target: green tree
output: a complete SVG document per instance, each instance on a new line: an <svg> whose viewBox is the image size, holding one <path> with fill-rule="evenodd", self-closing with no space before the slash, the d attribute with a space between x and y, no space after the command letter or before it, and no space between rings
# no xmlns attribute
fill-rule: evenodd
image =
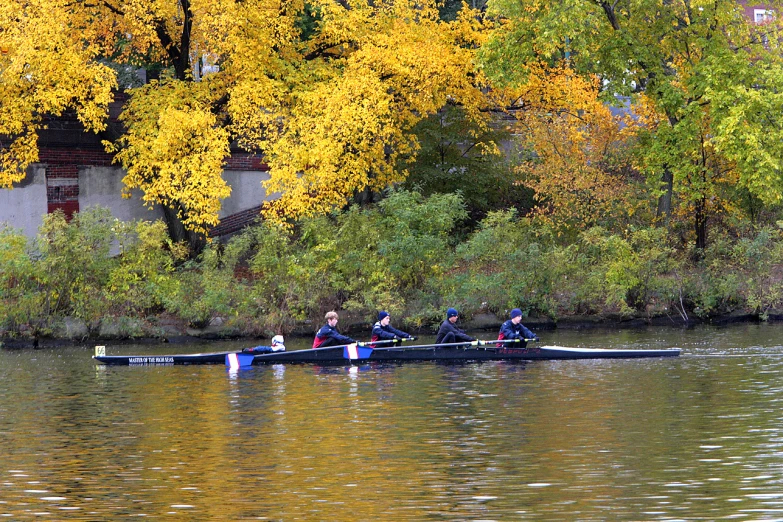
<svg viewBox="0 0 783 522"><path fill-rule="evenodd" d="M519 151L515 150L511 132L512 125L503 118L500 112L487 113L481 125L467 115L461 107L449 103L444 109L422 121L413 129L421 147L416 157L406 165L409 175L404 186L418 189L425 195L440 193L460 193L473 222L477 222L493 209L514 207L528 209L533 204L531 191L518 182L519 178L513 167Z"/></svg>
<svg viewBox="0 0 783 522"><path fill-rule="evenodd" d="M618 94L637 96L649 116L644 121L638 164L650 177L653 193L659 195L658 216L667 220L678 197L692 220L695 242L700 249L706 245L708 217L725 206L726 190L743 189L767 203L780 201L783 173L779 166L783 129L781 125L783 102L780 86L783 76L779 17L757 26L745 18L742 6L733 0L712 0L708 2L660 2L656 0L566 0L558 2L491 0L487 12L498 23L494 36L483 50L484 69L493 79L525 84L531 65L543 60L554 64L565 59L579 76L599 76L603 98L608 101ZM769 12L780 12L780 2L768 3Z"/></svg>

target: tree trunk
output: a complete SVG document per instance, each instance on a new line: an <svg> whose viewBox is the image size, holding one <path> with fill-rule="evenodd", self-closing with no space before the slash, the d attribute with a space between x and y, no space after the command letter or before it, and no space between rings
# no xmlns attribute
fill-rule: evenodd
<svg viewBox="0 0 783 522"><path fill-rule="evenodd" d="M696 247L697 251L700 255L706 247L707 233L707 229L706 224L707 220L706 211L706 198L700 198L696 203L694 220L696 239Z"/></svg>
<svg viewBox="0 0 783 522"><path fill-rule="evenodd" d="M185 227L178 215L178 210L166 205L162 205L165 220L168 230L170 238L175 242L179 242L186 241L188 245L191 257L194 257L200 253L206 244L205 237L187 229Z"/></svg>
<svg viewBox="0 0 783 522"><path fill-rule="evenodd" d="M659 222L663 222L665 226L668 226L670 221L672 207L673 187L673 175L671 171L668 167L665 167L662 177L662 183L664 186L664 193L659 197L656 218Z"/></svg>

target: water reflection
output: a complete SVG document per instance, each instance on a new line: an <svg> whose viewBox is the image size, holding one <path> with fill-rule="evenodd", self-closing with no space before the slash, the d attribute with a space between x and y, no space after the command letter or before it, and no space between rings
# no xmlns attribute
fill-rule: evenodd
<svg viewBox="0 0 783 522"><path fill-rule="evenodd" d="M230 371L221 366L107 367L92 364L90 348L0 352L0 515L16 520L38 518L94 520L175 514L186 519L493 520L653 520L778 519L783 508L783 416L779 411L783 394L783 326L747 325L729 328L603 332L559 332L546 335L545 344L592 347L683 348L685 355L677 359L572 361L446 365L430 363L368 365L320 368L314 365L277 365ZM173 353L170 346L114 347L115 353ZM205 352L203 345L177 347L181 353ZM209 349L239 348L240 344L228 342Z"/></svg>

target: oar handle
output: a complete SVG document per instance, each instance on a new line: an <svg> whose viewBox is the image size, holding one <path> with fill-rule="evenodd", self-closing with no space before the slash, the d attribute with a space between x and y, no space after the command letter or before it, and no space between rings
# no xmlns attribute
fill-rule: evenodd
<svg viewBox="0 0 783 522"><path fill-rule="evenodd" d="M374 345L383 344L389 344L394 343L400 341L397 339L386 339L388 340L366 341L361 341L357 342L357 345L361 347L365 347Z"/></svg>
<svg viewBox="0 0 783 522"><path fill-rule="evenodd" d="M354 343L350 343L341 345L322 347L323 348L344 348L355 344L360 347L368 347L373 345L394 343L402 340L415 339L413 338L407 338L403 339L394 339L371 341L355 341ZM312 348L315 349L322 349L320 348Z"/></svg>
<svg viewBox="0 0 783 522"><path fill-rule="evenodd" d="M536 342L539 340L536 338L527 338L523 339L506 339L490 340L486 340L478 341L479 345L486 346L494 344L503 343L515 343L524 342Z"/></svg>
<svg viewBox="0 0 783 522"><path fill-rule="evenodd" d="M433 348L440 347L463 346L488 346L500 343L517 343L523 341L528 342L536 340L534 339L506 339L502 340L481 340L465 341L449 343L440 343L399 347L383 348L383 350L411 349L418 348ZM359 346L365 346L379 343L366 342L368 343L359 343ZM415 336L410 338L400 340L415 340Z"/></svg>
<svg viewBox="0 0 783 522"><path fill-rule="evenodd" d="M363 347L376 345L383 344L394 344L407 341L415 341L416 337L411 336L411 337L398 338L394 339L389 339L373 341L362 341L358 342L358 346Z"/></svg>

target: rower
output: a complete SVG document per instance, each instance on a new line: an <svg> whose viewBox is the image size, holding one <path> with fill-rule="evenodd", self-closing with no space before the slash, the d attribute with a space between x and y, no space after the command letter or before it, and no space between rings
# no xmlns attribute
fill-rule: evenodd
<svg viewBox="0 0 783 522"><path fill-rule="evenodd" d="M398 341L402 339L416 340L409 334L395 328L390 325L390 317L389 313L385 311L381 311L378 315L378 321L373 326L371 339L371 343L382 340ZM375 348L374 344L370 344L370 347Z"/></svg>
<svg viewBox="0 0 783 522"><path fill-rule="evenodd" d="M351 338L340 334L336 327L338 320L338 313L331 311L325 315L326 325L320 328L314 339L312 348L321 348L331 346L347 345L357 342Z"/></svg>
<svg viewBox="0 0 783 522"><path fill-rule="evenodd" d="M282 335L275 335L272 339L272 352L286 351L286 348L284 344L284 339Z"/></svg>
<svg viewBox="0 0 783 522"><path fill-rule="evenodd" d="M246 352L255 353L268 353L285 351L284 338L282 335L275 335L272 339L271 346L258 346L250 348L245 348L241 351Z"/></svg>
<svg viewBox="0 0 783 522"><path fill-rule="evenodd" d="M501 326L498 336L498 340L507 340L516 339L520 341L507 346L513 348L522 348L526 347L526 340L531 339L535 341L539 340L536 334L531 331L521 323L522 315L522 311L518 308L513 308L510 313L510 319L505 321ZM502 347L504 343L498 343L497 346Z"/></svg>
<svg viewBox="0 0 783 522"><path fill-rule="evenodd" d="M471 342L476 340L469 336L461 329L455 325L459 315L457 310L453 308L449 308L447 311L447 319L442 322L438 331L436 340L436 344L443 344L459 342Z"/></svg>

